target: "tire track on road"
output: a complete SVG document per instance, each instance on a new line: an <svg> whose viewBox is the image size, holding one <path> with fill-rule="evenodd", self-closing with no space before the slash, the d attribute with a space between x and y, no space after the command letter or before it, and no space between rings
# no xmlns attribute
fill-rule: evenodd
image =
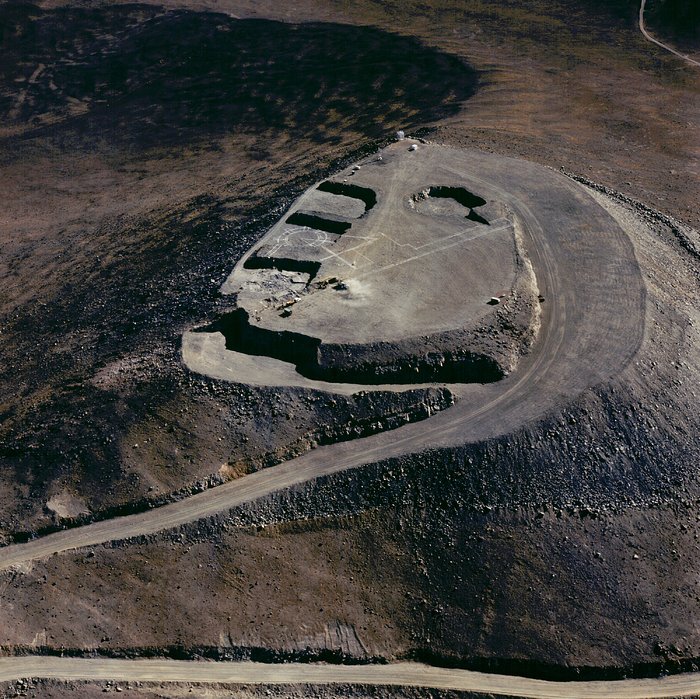
<svg viewBox="0 0 700 699"><path fill-rule="evenodd" d="M184 682L213 684L280 685L294 684L327 685L341 684L383 686L397 686L454 691L474 692L539 699L655 699L700 695L700 672L652 679L556 682L513 676L437 667L408 662L391 663L384 665L362 665L268 664L245 662L188 661L157 659L134 659L61 658L41 656L0 657L0 681L10 681L27 678L80 681L153 682L157 683Z"/></svg>

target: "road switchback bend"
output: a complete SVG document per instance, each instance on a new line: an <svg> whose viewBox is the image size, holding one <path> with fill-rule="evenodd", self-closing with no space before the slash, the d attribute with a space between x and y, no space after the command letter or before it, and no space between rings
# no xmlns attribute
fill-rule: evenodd
<svg viewBox="0 0 700 699"><path fill-rule="evenodd" d="M48 535L32 542L0 548L0 569L67 550L150 534L204 518L320 476L430 448L456 446L505 434L563 404L590 387L618 374L634 356L643 337L645 290L632 244L615 220L578 184L556 172L528 162L483 153L422 144L415 156L434 160L435 172L458 177L470 188L484 196L499 199L516 212L522 225L524 242L537 279L539 290L547 298L542 308L542 325L536 345L509 377L496 383L451 386L460 398L454 406L426 420L366 438L317 448L299 457L178 501L143 513L103 521Z"/></svg>

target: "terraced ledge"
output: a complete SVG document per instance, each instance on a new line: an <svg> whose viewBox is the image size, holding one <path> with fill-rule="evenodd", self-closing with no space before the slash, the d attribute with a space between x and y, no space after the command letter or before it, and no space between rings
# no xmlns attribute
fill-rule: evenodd
<svg viewBox="0 0 700 699"><path fill-rule="evenodd" d="M317 381L363 385L410 384L435 382L454 383L489 383L503 379L513 367L514 360L510 352L502 352L479 339L497 332L490 322L474 332L458 331L443 333L430 337L419 337L396 343L382 342L359 344L324 343L318 338L290 331L266 329L251 323L248 311L238 309L226 314L213 324L201 329L202 332L219 332L224 335L226 350L256 356L265 356L292 364L301 376Z"/></svg>

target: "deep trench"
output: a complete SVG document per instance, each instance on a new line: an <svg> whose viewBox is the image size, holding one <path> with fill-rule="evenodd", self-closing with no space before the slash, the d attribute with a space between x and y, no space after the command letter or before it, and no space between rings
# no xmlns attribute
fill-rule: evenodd
<svg viewBox="0 0 700 699"><path fill-rule="evenodd" d="M488 221L477 213L474 209L487 204L486 200L470 192L466 189L462 187L440 186L431 186L427 192L427 196L435 198L450 198L468 209L467 219L486 225L490 225Z"/></svg>
<svg viewBox="0 0 700 699"><path fill-rule="evenodd" d="M280 271L285 271L308 274L309 276L309 284L316 276L321 266L320 262L281 257L259 256L255 253L247 258L243 265L245 269L274 269Z"/></svg>
<svg viewBox="0 0 700 699"><path fill-rule="evenodd" d="M357 199L363 202L365 206L365 213L369 212L376 204L377 200L376 192L370 188L352 184L335 182L328 180L321 183L317 188L319 191L326 192L336 195L340 195Z"/></svg>
<svg viewBox="0 0 700 699"><path fill-rule="evenodd" d="M249 314L243 309L237 309L221 316L218 321L199 330L203 332L220 332L224 335L226 349L255 356L265 356L293 364L299 374L309 379L337 383L349 383L366 385L433 383L490 383L501 380L506 375L498 362L488 356L466 351L434 351L419 355L405 350L391 362L390 354L396 355L396 348L386 343L378 343L376 348L379 358L362 360L352 364L353 353L367 354L367 346L325 344L318 338L295 332L262 328L250 323ZM382 362L381 355L383 349L388 359Z"/></svg>
<svg viewBox="0 0 700 699"><path fill-rule="evenodd" d="M341 235L349 230L352 224L339 218L333 217L327 214L321 215L316 213L297 211L289 216L286 220L286 222L294 225L303 226L337 235Z"/></svg>

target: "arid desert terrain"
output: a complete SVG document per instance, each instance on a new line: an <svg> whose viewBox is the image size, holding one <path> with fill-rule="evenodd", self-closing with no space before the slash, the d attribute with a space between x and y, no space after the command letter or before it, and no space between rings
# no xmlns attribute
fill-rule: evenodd
<svg viewBox="0 0 700 699"><path fill-rule="evenodd" d="M700 17L694 4L680 0L536 0L324 1L170 0L136 3L72 0L0 4L0 696L88 697L116 691L127 697L700 697L700 301Z"/></svg>

